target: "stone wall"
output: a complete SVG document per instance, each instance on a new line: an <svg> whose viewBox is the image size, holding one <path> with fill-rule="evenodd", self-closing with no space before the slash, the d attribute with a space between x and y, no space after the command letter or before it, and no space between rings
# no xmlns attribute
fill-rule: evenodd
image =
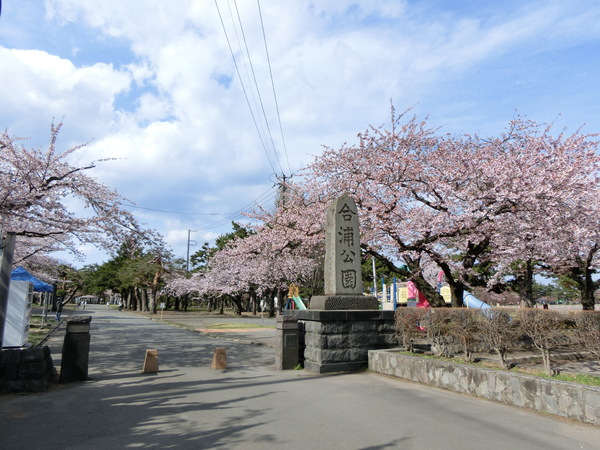
<svg viewBox="0 0 600 450"><path fill-rule="evenodd" d="M357 371L362 370L368 367L368 350L373 349L395 348L399 345L395 336L394 311L363 310L339 311L307 310L305 311L294 311L293 315L298 316L300 361L306 370L319 373L327 373Z"/></svg>
<svg viewBox="0 0 600 450"><path fill-rule="evenodd" d="M24 349L5 349L0 352L0 393L21 392L41 392L47 390L50 384L56 380L57 376L57 372L55 368L50 354L50 350L48 346L39 347Z"/></svg>
<svg viewBox="0 0 600 450"><path fill-rule="evenodd" d="M369 351L369 370L378 373L450 390L541 412L548 413L593 424L600 425L600 387L589 386L503 371L402 354L398 352L381 350L377 351Z"/></svg>

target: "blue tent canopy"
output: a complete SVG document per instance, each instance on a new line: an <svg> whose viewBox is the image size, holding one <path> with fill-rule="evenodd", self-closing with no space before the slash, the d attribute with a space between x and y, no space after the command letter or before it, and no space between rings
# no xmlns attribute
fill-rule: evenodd
<svg viewBox="0 0 600 450"><path fill-rule="evenodd" d="M20 266L12 271L11 276L11 280L22 281L28 281L33 283L33 287L35 292L53 292L54 289L53 286L38 279L29 273L29 272Z"/></svg>

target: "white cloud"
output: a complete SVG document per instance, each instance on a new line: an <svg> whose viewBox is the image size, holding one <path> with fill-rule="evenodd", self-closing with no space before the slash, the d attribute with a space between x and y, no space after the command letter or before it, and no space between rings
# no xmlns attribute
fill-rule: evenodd
<svg viewBox="0 0 600 450"><path fill-rule="evenodd" d="M78 131L75 136L81 140L91 139L98 131L102 132L108 128L113 119L114 112L113 103L117 95L129 89L130 79L128 74L114 69L111 64L98 63L91 66L75 67L71 61L37 50L6 49L0 46L0 84L2 88L2 108L0 112L0 119L9 129L16 128L34 135L39 132L31 125L48 124L53 117L60 121L64 115L72 123L76 122Z"/></svg>

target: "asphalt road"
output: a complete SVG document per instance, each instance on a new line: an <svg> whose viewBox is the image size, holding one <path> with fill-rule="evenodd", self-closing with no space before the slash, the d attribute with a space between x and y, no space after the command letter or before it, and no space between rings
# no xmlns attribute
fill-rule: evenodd
<svg viewBox="0 0 600 450"><path fill-rule="evenodd" d="M302 371L276 371L274 348L208 337L192 330L89 304L84 313L92 315L89 381L56 386L44 394L0 395L0 449L206 448L363 449L598 449L600 445L600 428L589 426L369 373L334 375L317 375ZM158 348L160 372L156 374L141 374L145 349ZM210 369L213 353L217 347L226 348L228 370ZM62 334L58 333L49 342L56 361L60 360Z"/></svg>

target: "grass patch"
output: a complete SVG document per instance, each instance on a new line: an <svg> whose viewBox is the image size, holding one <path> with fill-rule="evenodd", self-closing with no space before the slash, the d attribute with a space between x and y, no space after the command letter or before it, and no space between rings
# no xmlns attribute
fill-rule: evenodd
<svg viewBox="0 0 600 450"><path fill-rule="evenodd" d="M562 381L581 384L586 385L596 386L600 386L600 377L595 376L586 374L567 374L549 375L543 372L527 372L527 374L532 375L543 378Z"/></svg>
<svg viewBox="0 0 600 450"><path fill-rule="evenodd" d="M49 329L45 328L42 329L38 328L30 328L28 336L28 343L32 345L31 346L35 347L39 344L45 339L49 332Z"/></svg>
<svg viewBox="0 0 600 450"><path fill-rule="evenodd" d="M42 324L42 316L38 316L38 315L30 317L30 323L28 335L28 343L32 345L32 346L36 346L45 339L50 332L56 325L53 319L50 318L53 317L49 314L44 324Z"/></svg>

